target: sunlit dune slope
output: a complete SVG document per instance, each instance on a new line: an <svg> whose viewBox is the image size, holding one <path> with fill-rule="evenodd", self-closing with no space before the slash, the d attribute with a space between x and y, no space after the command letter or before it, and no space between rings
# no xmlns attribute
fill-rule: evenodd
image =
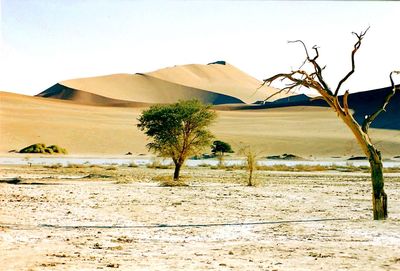
<svg viewBox="0 0 400 271"><path fill-rule="evenodd" d="M135 107L106 107L81 105L74 102L13 94L5 92L0 92L0 153L4 154L13 149L18 150L28 145L35 143L56 144L66 148L73 155L122 155L128 152L136 154L146 153L146 139L142 132L136 128L137 119L143 108ZM245 144L250 144L264 155L291 153L308 158L312 155L321 157L361 155L359 148L352 135L329 108L319 107L298 107L251 110L218 111L218 120L211 128L217 138L230 143L236 151ZM400 154L400 131L396 130L371 129L371 136L381 150L384 157L392 157Z"/></svg>
<svg viewBox="0 0 400 271"><path fill-rule="evenodd" d="M117 74L94 77L75 79L63 81L51 87L37 96L71 100L77 103L95 105L108 105L136 103L171 103L180 100L184 100L196 98L206 103L220 104L252 103L264 99L272 93L276 92L274 88L264 87L257 91L261 82L230 65L214 64L204 65L194 64L168 68L145 74ZM275 98L284 97L277 95Z"/></svg>
<svg viewBox="0 0 400 271"><path fill-rule="evenodd" d="M265 86L260 88L262 82L250 76L242 71L231 65L222 61L215 63L211 63L207 65L202 65L196 64L177 66L162 69L148 73L148 75L178 84L206 90L211 90L215 92L236 97L247 103L253 103L258 101L262 101L269 96L277 92L277 89ZM286 93L275 95L271 101L288 96Z"/></svg>

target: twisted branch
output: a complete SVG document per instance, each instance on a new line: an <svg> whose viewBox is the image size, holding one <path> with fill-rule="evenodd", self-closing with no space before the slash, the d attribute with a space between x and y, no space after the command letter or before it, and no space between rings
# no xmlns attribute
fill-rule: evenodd
<svg viewBox="0 0 400 271"><path fill-rule="evenodd" d="M396 86L395 85L393 78L393 74L400 74L400 71L392 71L389 76L391 83L391 90L386 97L382 105L379 109L369 116L367 115L362 125L362 129L364 133L368 133L368 130L372 122L377 118L379 114L386 111L386 107L389 103L393 96L395 95L396 91L400 91L400 88Z"/></svg>
<svg viewBox="0 0 400 271"><path fill-rule="evenodd" d="M346 115L350 116L348 102L349 90L347 90L344 95L343 98L343 102L344 112L345 110Z"/></svg>
<svg viewBox="0 0 400 271"><path fill-rule="evenodd" d="M350 72L348 72L344 78L340 80L340 81L335 91L334 96L337 96L342 85L354 72L355 70L355 55L359 48L360 48L362 39L366 34L370 28L369 26L365 31L358 34L354 32L352 32L357 38L358 39L353 48L351 55L352 68Z"/></svg>
<svg viewBox="0 0 400 271"><path fill-rule="evenodd" d="M324 89L329 95L333 95L328 85L323 78L322 73L322 72L325 68L326 67L321 68L321 67L317 62L319 55L318 47L315 45L311 48L315 50L315 54L314 58L310 58L307 48L305 44L302 40L296 40L294 41L288 41L288 43L301 43L304 49L306 54L306 58L300 68L304 66L307 62L307 61L311 63L312 64L314 68L314 72L318 79L320 84L322 85Z"/></svg>

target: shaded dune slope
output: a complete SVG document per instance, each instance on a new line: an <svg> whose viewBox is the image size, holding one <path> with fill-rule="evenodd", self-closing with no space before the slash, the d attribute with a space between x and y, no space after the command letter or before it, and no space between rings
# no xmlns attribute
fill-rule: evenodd
<svg viewBox="0 0 400 271"><path fill-rule="evenodd" d="M382 106L388 93L392 91L390 87L355 93L350 94L348 99L349 107L354 111L353 115L357 121L357 122L362 123L366 115L369 115L373 113L381 106ZM237 110L248 110L272 108L279 108L297 106L315 106L328 107L327 103L322 100L312 100L307 96L303 94L284 98L274 101L274 102L261 105L240 105L223 108L222 106L221 109ZM379 115L372 124L371 127L375 128L400 130L400 94L395 94L388 105L387 104L386 110ZM338 98L342 102L344 97L342 96Z"/></svg>
<svg viewBox="0 0 400 271"><path fill-rule="evenodd" d="M131 107L142 107L149 105L146 103L134 102L123 100L114 99L102 96L92 93L84 91L77 90L60 84L57 84L43 92L38 95L39 97L59 99L72 101L78 104L94 105L101 106Z"/></svg>
<svg viewBox="0 0 400 271"><path fill-rule="evenodd" d="M125 74L117 74L104 76L64 81L51 87L36 96L73 100L78 103L96 105L99 103L105 106L109 101L111 107L117 100L120 104L124 101L126 103L172 103L181 100L197 98L205 103L217 104L232 103L243 103L243 101L231 96L195 88L184 86L143 74L137 74L133 75ZM82 94L77 92L84 92L87 94Z"/></svg>

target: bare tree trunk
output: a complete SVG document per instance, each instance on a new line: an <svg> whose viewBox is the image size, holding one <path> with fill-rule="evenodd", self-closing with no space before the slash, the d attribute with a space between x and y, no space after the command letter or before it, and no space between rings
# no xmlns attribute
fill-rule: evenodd
<svg viewBox="0 0 400 271"><path fill-rule="evenodd" d="M182 165L181 163L175 163L175 168L173 177L175 181L178 181L179 179L180 170Z"/></svg>
<svg viewBox="0 0 400 271"><path fill-rule="evenodd" d="M371 149L373 152L369 158L370 166L371 170L372 190L372 194L373 212L374 220L383 220L388 217L387 204L387 196L384 190L384 186L383 167L381 159L379 152L374 148Z"/></svg>
<svg viewBox="0 0 400 271"><path fill-rule="evenodd" d="M355 136L363 151L369 160L371 172L372 190L372 196L373 214L374 220L383 220L388 217L387 204L387 196L384 190L384 184L383 167L381 155L379 151L375 148L370 139L367 133L365 133L350 114L349 115L347 109L345 114L340 114L340 116L345 123L351 130Z"/></svg>
<svg viewBox="0 0 400 271"><path fill-rule="evenodd" d="M252 175L253 177L253 169L251 166L249 169L249 175L248 186L253 186Z"/></svg>
<svg viewBox="0 0 400 271"><path fill-rule="evenodd" d="M218 163L218 167L220 168L224 168L224 154L219 154L217 155Z"/></svg>

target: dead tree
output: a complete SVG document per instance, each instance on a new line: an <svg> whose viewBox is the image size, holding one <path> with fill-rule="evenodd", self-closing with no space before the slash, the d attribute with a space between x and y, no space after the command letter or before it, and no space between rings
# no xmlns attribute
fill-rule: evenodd
<svg viewBox="0 0 400 271"><path fill-rule="evenodd" d="M374 220L381 220L386 219L388 215L387 208L387 196L384 190L384 181L382 160L380 152L372 142L368 133L370 125L377 117L380 113L384 112L391 99L395 95L396 91L399 92L399 86L396 86L393 79L393 74L400 74L400 71L394 71L390 73L391 91L386 97L383 103L373 114L365 116L363 123L358 123L349 110L348 100L349 90L345 91L341 101L339 95L342 85L355 72L355 56L361 45L361 43L369 28L360 33L352 33L358 38L351 53L351 69L339 82L335 89L331 89L328 85L323 76L323 72L325 67L321 67L317 61L319 56L319 51L317 46L312 47L315 54L311 57L304 42L300 40L290 41L290 43L299 43L304 47L306 56L305 60L299 69L288 73L281 73L264 80L263 85L269 85L278 80L288 83L285 87L279 90L276 94L286 91L289 92L295 88L302 87L315 90L321 95L316 98L325 100L328 104L337 114L351 130L370 163L372 186L372 196L373 214ZM311 66L311 72L306 71L302 68L306 65Z"/></svg>

